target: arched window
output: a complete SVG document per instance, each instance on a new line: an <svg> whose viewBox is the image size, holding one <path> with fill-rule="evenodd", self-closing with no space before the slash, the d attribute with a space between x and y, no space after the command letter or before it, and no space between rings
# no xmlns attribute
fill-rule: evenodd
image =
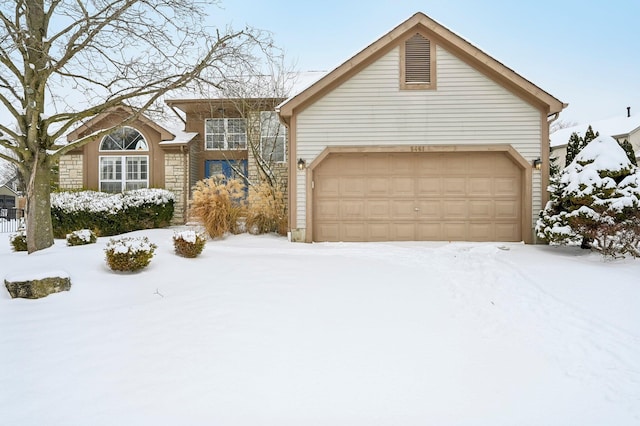
<svg viewBox="0 0 640 426"><path fill-rule="evenodd" d="M127 151L131 150L140 151L148 151L148 146L144 137L138 130L130 127L124 127L114 131L103 138L100 147L100 151Z"/></svg>
<svg viewBox="0 0 640 426"><path fill-rule="evenodd" d="M101 152L109 153L109 155L101 155L99 159L99 180L100 190L106 192L118 192L149 187L149 155L138 155L137 152L148 151L148 145L143 135L135 129L130 127L123 127L105 136L101 142L100 147Z"/></svg>

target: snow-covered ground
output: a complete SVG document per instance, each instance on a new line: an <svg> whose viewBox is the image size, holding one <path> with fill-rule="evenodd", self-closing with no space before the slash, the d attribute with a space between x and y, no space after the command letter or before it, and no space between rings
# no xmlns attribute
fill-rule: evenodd
<svg viewBox="0 0 640 426"><path fill-rule="evenodd" d="M0 290L0 425L352 425L640 425L640 260L604 261L599 255L578 249L491 243L367 243L293 244L280 237L239 235L208 243L200 257L191 260L174 256L170 229L133 232L147 237L159 246L149 268L135 274L112 273L106 266L103 253L108 237L88 246L68 247L59 239L54 247L31 255L11 252L7 242L0 244L0 276L62 270L70 273L72 290L37 300L11 299L5 290Z"/></svg>

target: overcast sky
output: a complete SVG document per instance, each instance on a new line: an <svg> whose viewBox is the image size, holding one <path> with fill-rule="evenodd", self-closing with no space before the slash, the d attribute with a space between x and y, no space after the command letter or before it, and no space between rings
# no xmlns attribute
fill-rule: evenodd
<svg viewBox="0 0 640 426"><path fill-rule="evenodd" d="M495 0L357 0L288 1L223 0L219 8L211 8L212 25L230 24L238 28L248 25L271 31L277 44L285 49L289 60L301 71L333 69L418 11L424 13L570 106L562 112L561 119L580 123L625 114L627 105L640 114L640 0L525 0L517 1Z"/></svg>

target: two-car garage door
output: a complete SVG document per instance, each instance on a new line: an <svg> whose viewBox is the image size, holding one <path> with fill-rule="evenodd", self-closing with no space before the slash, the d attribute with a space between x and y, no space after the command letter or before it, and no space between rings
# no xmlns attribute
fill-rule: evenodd
<svg viewBox="0 0 640 426"><path fill-rule="evenodd" d="M407 240L457 241L520 241L522 237L522 170L505 152L426 152L370 153L331 153L313 170L313 241L384 241Z"/></svg>

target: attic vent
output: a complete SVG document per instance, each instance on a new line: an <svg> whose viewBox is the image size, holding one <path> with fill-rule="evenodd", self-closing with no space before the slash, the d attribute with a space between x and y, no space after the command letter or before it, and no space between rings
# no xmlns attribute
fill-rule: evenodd
<svg viewBox="0 0 640 426"><path fill-rule="evenodd" d="M409 84L427 84L431 82L430 69L430 41L418 34L416 34L405 42L406 49L405 72L405 82Z"/></svg>

